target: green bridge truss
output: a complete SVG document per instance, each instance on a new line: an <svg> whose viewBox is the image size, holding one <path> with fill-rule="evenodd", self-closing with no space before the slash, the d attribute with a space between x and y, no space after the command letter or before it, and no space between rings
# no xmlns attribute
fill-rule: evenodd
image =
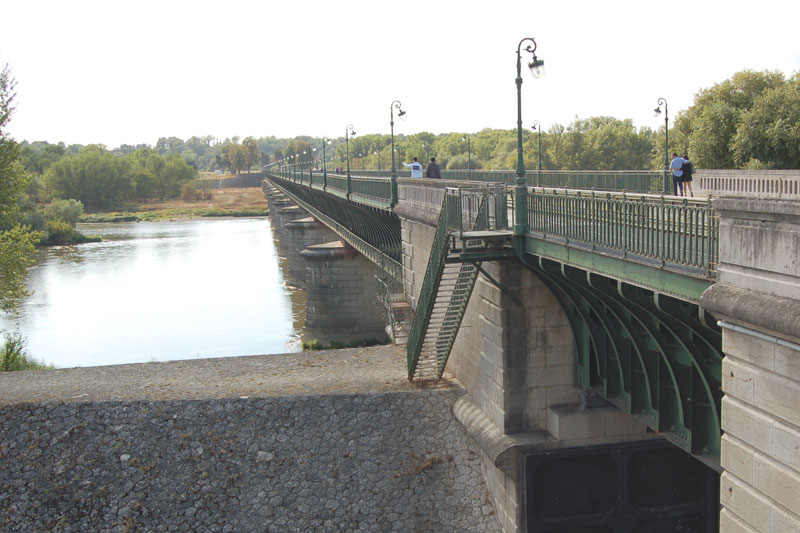
<svg viewBox="0 0 800 533"><path fill-rule="evenodd" d="M439 378L443 372L478 275L488 276L480 266L483 261L515 260L522 263L551 289L565 310L575 338L575 382L636 417L686 451L713 465L718 464L720 445L721 363L721 333L714 319L699 307L700 294L716 280L718 222L711 201L669 198L661 195L531 188L518 200L503 183L481 183L474 189L448 189L443 202L427 269L407 344L409 379ZM347 183L306 174L305 178L271 176L269 180L396 279L401 279L399 222L391 210L395 203L389 178L360 177ZM514 238L511 226L516 203L526 206L527 228L523 239Z"/></svg>

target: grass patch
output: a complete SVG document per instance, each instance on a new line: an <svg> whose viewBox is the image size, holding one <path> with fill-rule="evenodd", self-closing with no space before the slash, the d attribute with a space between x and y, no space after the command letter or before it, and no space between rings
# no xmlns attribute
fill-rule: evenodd
<svg viewBox="0 0 800 533"><path fill-rule="evenodd" d="M119 211L111 212L84 214L79 221L89 223L104 223L158 221L192 218L211 217L260 217L270 215L263 191L259 188L250 188L232 188L200 191L202 195L188 195L184 198L172 200L147 202L122 206Z"/></svg>

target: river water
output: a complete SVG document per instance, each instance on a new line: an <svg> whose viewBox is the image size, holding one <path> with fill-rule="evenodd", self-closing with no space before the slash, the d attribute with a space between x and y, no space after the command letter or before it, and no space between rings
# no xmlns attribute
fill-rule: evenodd
<svg viewBox="0 0 800 533"><path fill-rule="evenodd" d="M299 334L303 323L305 308L303 292L286 287L268 218L245 219L207 219L178 221L79 225L83 233L102 236L104 242L51 248L40 251L37 264L29 270L28 287L34 292L21 307L18 318L0 316L0 329L18 329L28 340L28 353L36 360L59 367L87 366L199 358L294 352L300 349Z"/></svg>

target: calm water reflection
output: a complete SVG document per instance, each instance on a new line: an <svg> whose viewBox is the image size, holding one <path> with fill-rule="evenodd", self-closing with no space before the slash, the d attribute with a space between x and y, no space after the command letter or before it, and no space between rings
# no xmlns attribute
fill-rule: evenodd
<svg viewBox="0 0 800 533"><path fill-rule="evenodd" d="M19 318L0 317L0 329L17 328L28 338L28 351L35 359L60 367L86 366L181 359L292 352L299 350L299 331L303 323L304 293L286 288L274 245L269 219L237 219L88 225L79 228L86 233L103 236L103 242L43 250L36 266L31 269L28 285L35 293L23 304Z"/></svg>

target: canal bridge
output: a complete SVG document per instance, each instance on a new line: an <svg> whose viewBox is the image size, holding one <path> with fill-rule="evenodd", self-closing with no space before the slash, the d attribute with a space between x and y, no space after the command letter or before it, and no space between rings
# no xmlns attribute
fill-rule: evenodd
<svg viewBox="0 0 800 533"><path fill-rule="evenodd" d="M506 530L557 531L562 527L604 523L618 532L650 521L704 531L716 528L718 503L724 504L719 523L761 531L733 497L734 489L787 520L798 520L800 503L787 505L785 490L776 485L784 477L800 481L800 475L763 442L756 426L784 427L800 446L791 399L763 383L756 395L757 372L763 369L798 395L797 375L779 373L775 357L798 353L797 217L800 213L796 177L761 176L757 179L710 172L703 197L681 198L659 193L670 186L663 172L528 172L525 186L515 185L511 172L443 171L444 180L398 179L370 171L346 176L281 165L267 170L264 188L272 202L287 198L296 226L305 214L328 229L314 238L328 240L331 232L372 265L391 336L406 341L409 380L436 380L449 370L468 390L453 412L483 447L488 480ZM604 452L603 446L635 441L635 447L660 435L707 467L694 470L679 457L660 458L662 482L694 480L692 497L659 507L630 509L631 495L616 486L606 488L620 499L596 509L570 510L550 517L536 511L547 462L582 448L582 461L618 462L608 468L624 477L634 470L630 463L637 453ZM771 461L771 478L758 484L752 469L760 453ZM331 244L318 242L302 252L308 258L321 252L330 258ZM773 359L765 362L753 343L763 343ZM323 277L309 272L306 285Z"/></svg>

